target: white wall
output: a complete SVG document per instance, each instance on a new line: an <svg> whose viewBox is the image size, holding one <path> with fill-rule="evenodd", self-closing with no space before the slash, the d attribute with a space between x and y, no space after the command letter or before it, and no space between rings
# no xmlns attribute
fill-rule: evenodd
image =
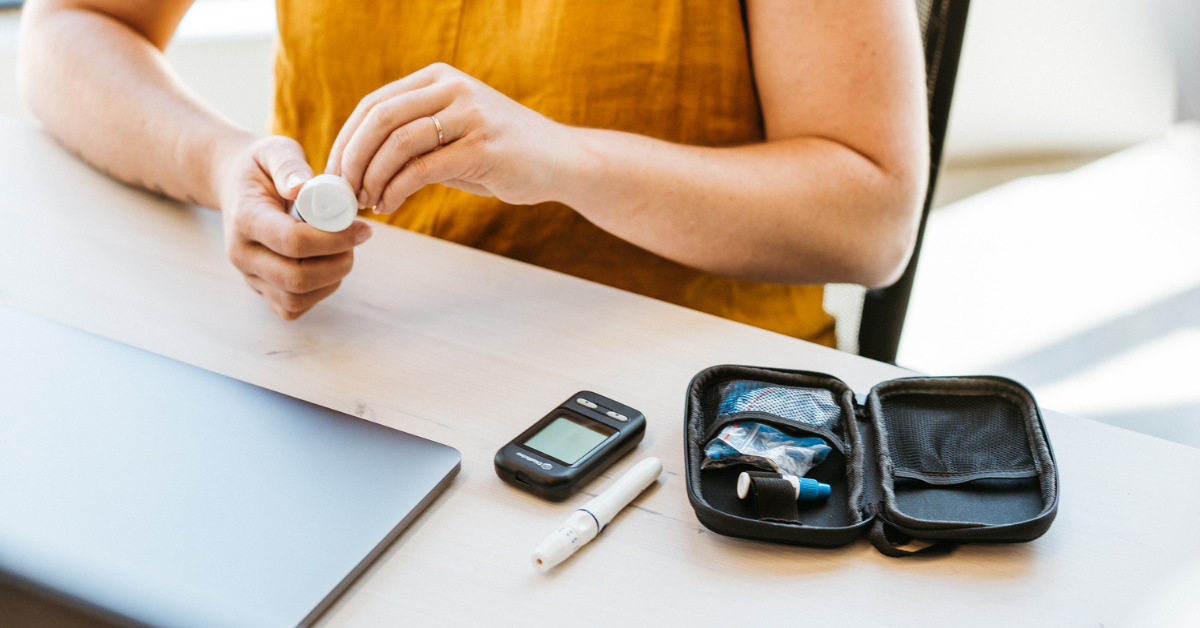
<svg viewBox="0 0 1200 628"><path fill-rule="evenodd" d="M946 157L948 161L983 159L1016 154L1090 152L1120 148L1159 134L1173 120L1175 90L1171 59L1162 41L1159 0L972 0L948 131Z"/></svg>
<svg viewBox="0 0 1200 628"><path fill-rule="evenodd" d="M31 119L21 102L16 87L16 57L18 30L19 24L18 19L19 11L13 10L0 11L0 114Z"/></svg>
<svg viewBox="0 0 1200 628"><path fill-rule="evenodd" d="M275 6L273 0L199 0L186 15L166 53L169 62L187 84L207 102L240 126L262 133L268 130L273 94L273 55L276 27Z"/></svg>

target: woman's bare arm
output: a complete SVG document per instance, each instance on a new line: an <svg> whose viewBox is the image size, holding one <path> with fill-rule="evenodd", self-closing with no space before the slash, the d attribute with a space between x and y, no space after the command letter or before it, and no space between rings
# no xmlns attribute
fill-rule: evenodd
<svg viewBox="0 0 1200 628"><path fill-rule="evenodd" d="M228 257L249 284L280 317L294 319L334 292L353 266L353 248L371 236L371 228L360 221L342 233L325 233L290 218L284 208L312 173L299 144L286 137L259 137L228 122L192 95L175 76L161 54L192 0L31 0L23 11L19 67L20 83L26 101L51 135L91 164L118 179L177 199L222 209Z"/></svg>
<svg viewBox="0 0 1200 628"><path fill-rule="evenodd" d="M162 52L192 0L31 0L25 8L22 22L19 80L25 99L46 130L86 160L121 180L175 198L218 208L214 168L221 160L212 157L223 153L228 156L256 138L228 122L193 96L168 67Z"/></svg>
<svg viewBox="0 0 1200 628"><path fill-rule="evenodd" d="M765 143L733 148L709 148L681 145L621 132L567 127L551 122L465 74L440 64L403 78L364 98L334 143L326 171L343 173L360 194L360 203L390 212L424 184L443 183L517 204L563 201L600 227L636 245L692 267L744 279L785 283L855 282L871 286L889 285L901 274L914 242L928 171L928 139L923 66L915 9L910 0L748 0L748 19L754 68L766 130ZM438 135L427 116L439 117L448 146L434 153Z"/></svg>

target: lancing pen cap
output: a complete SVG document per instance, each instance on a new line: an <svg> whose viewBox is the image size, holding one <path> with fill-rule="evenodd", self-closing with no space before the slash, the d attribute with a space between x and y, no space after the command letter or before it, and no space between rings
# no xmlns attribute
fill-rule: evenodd
<svg viewBox="0 0 1200 628"><path fill-rule="evenodd" d="M340 176L328 174L322 174L314 177L303 184L290 212L293 217L325 232L341 232L352 225L358 211L358 202L350 184Z"/></svg>

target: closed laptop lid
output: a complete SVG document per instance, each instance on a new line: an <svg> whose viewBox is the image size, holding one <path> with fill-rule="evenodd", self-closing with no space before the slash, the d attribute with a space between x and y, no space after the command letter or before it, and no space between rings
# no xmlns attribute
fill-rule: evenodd
<svg viewBox="0 0 1200 628"><path fill-rule="evenodd" d="M308 625L457 473L461 458L455 449L14 310L0 306L0 574L134 623L167 627L264 627Z"/></svg>

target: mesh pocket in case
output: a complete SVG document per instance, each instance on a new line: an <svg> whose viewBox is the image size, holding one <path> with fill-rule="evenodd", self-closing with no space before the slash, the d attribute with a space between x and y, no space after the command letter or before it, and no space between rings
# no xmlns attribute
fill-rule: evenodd
<svg viewBox="0 0 1200 628"><path fill-rule="evenodd" d="M898 476L911 477L935 484L951 484L986 477L1032 477L1037 473L1032 449L1028 441L1026 419L1023 408L1005 398L993 395L966 395L896 393L882 397L881 416L886 419L889 451Z"/></svg>
<svg viewBox="0 0 1200 628"><path fill-rule="evenodd" d="M932 539L965 539L1000 541L1026 541L1044 534L1055 514L1059 497L1055 463L1039 412L1031 393L1014 381L993 377L949 378L907 378L885 382L872 389L867 401L875 429L879 475L882 492L881 508L888 522L909 535Z"/></svg>
<svg viewBox="0 0 1200 628"><path fill-rule="evenodd" d="M728 365L709 368L696 375L689 387L685 431L688 496L699 520L709 529L725 535L791 544L833 546L847 544L867 532L875 546L892 557L907 554L891 544L907 536L937 541L1029 541L1047 531L1058 507L1058 482L1054 459L1036 403L1024 386L1001 377L905 378L881 383L872 389L861 407L845 382L821 373ZM735 495L736 478L745 468L702 469L705 445L727 424L746 421L762 422L795 436L822 436L833 448L826 460L807 475L832 487L827 501L799 502L799 521L761 520L753 506Z"/></svg>
<svg viewBox="0 0 1200 628"><path fill-rule="evenodd" d="M716 428L732 420L754 420L756 417L773 423L778 421L802 431L826 437L833 446L845 452L845 423L842 410L830 389L804 386L784 386L751 380L739 379L718 384L718 404Z"/></svg>

